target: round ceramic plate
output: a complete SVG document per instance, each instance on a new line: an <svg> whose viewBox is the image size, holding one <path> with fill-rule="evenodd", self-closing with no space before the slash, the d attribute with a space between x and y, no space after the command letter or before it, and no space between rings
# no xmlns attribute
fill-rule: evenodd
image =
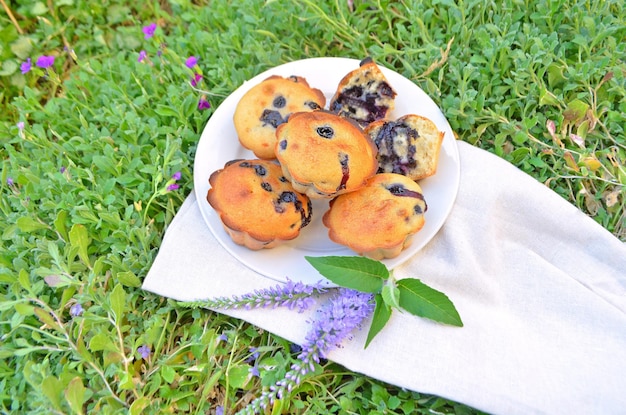
<svg viewBox="0 0 626 415"><path fill-rule="evenodd" d="M313 201L313 218L310 224L303 228L299 237L277 248L254 251L235 244L224 230L219 217L205 199L210 186L208 180L211 173L224 167L225 163L233 159L256 158L253 153L240 146L233 123L233 115L237 104L246 91L271 75L291 76L296 75L304 77L310 85L323 91L327 99L327 105L344 75L359 67L359 60L344 58L313 58L283 64L260 74L247 81L223 101L206 124L198 144L194 167L194 186L200 210L210 230L224 248L240 262L263 276L280 281L292 280L310 284L321 282L329 286L334 285L326 280L305 260L305 256L355 256L355 252L331 241L321 219L328 206L328 200ZM395 119L406 114L417 114L429 118L445 133L436 174L419 182L428 206L425 216L425 225L420 232L413 237L412 244L397 257L382 261L390 270L404 262L426 245L433 238L445 221L452 207L457 194L460 176L460 168L458 150L451 127L437 105L415 84L401 75L379 64L389 83L397 93L395 109L388 118Z"/></svg>

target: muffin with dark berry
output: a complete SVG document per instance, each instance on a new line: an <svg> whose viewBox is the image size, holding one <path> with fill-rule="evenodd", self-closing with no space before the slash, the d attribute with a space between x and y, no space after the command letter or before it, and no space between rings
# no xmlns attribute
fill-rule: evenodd
<svg viewBox="0 0 626 415"><path fill-rule="evenodd" d="M376 173L378 166L376 158L376 146L354 122L327 111L315 111L293 114L287 122L279 126L277 130L276 156L282 167L284 175L289 179L295 190L317 199L329 198L361 188L369 178Z"/></svg>
<svg viewBox="0 0 626 415"><path fill-rule="evenodd" d="M352 119L358 123L361 127L365 127L372 122L383 119L395 108L395 92L378 66L371 58L367 58L360 62L360 66L343 77L338 86L334 96L330 99L329 110L339 115Z"/></svg>
<svg viewBox="0 0 626 415"><path fill-rule="evenodd" d="M358 254L377 260L396 257L410 245L412 237L421 230L425 223L424 213L428 210L421 187L415 182L405 176L393 173L380 173L368 180L366 186L356 191L341 195L330 201L330 207L323 217L323 223L329 230L330 239L339 244L346 246Z"/></svg>
<svg viewBox="0 0 626 415"><path fill-rule="evenodd" d="M285 78L278 76L272 76L248 90L237 104L234 115L234 126L240 142L242 146L252 151L256 157L263 159L272 159L276 157L274 153L276 138L276 128L287 120L291 114L298 112L311 111L324 108L326 101L324 94L318 89L310 87L305 78L298 76L292 76Z"/></svg>
<svg viewBox="0 0 626 415"><path fill-rule="evenodd" d="M227 163L223 168L212 173L209 179L210 187L206 199L219 216L226 231L235 243L253 250L272 248L299 236L300 230L310 222L312 211L311 202L308 197L295 191L287 179L283 176L281 167L275 161L263 160L234 160Z"/></svg>
<svg viewBox="0 0 626 415"><path fill-rule="evenodd" d="M413 114L409 114L399 118L395 121L385 120L376 121L368 126L364 131L374 142L378 149L377 157L379 164L379 172L386 172L402 174L414 180L426 178L436 173L439 157L444 135L431 120L425 117Z"/></svg>

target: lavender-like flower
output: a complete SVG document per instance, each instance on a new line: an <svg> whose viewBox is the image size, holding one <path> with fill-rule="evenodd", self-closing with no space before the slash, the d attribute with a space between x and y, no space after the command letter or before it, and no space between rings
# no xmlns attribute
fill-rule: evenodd
<svg viewBox="0 0 626 415"><path fill-rule="evenodd" d="M49 55L51 56L43 55L38 58L36 62L36 66L37 66L44 69L53 66L55 60L55 56Z"/></svg>
<svg viewBox="0 0 626 415"><path fill-rule="evenodd" d="M197 64L198 60L195 56L191 56L186 59L185 64L188 68L192 68Z"/></svg>
<svg viewBox="0 0 626 415"><path fill-rule="evenodd" d="M326 291L319 282L314 285L307 285L301 282L294 282L288 279L285 284L279 284L270 288L258 290L241 296L221 297L201 301L181 303L181 305L194 308L203 307L203 308L236 309L242 309L265 308L270 307L275 308L281 306L286 307L292 310L297 309L300 313L315 303L313 296L322 293Z"/></svg>
<svg viewBox="0 0 626 415"><path fill-rule="evenodd" d="M196 87L201 80L203 79L203 75L195 72L193 78L191 78L190 83L193 87Z"/></svg>
<svg viewBox="0 0 626 415"><path fill-rule="evenodd" d="M202 96L199 100L198 105L198 109L200 110L209 109L211 106L209 102L203 97Z"/></svg>
<svg viewBox="0 0 626 415"><path fill-rule="evenodd" d="M72 317L76 317L82 315L84 311L84 310L81 304L79 303L74 303L70 308L69 312Z"/></svg>
<svg viewBox="0 0 626 415"><path fill-rule="evenodd" d="M137 62L142 62L147 56L147 52L145 50L141 50L139 53Z"/></svg>
<svg viewBox="0 0 626 415"><path fill-rule="evenodd" d="M147 360L149 357L151 353L151 350L149 346L144 344L144 345L141 346L137 348L137 352L141 355L144 360Z"/></svg>
<svg viewBox="0 0 626 415"><path fill-rule="evenodd" d="M244 414L251 414L260 412L269 406L277 399L282 399L286 393L290 392L301 383L303 377L315 369L314 363L319 363L326 353L336 347L355 329L359 327L364 319L368 317L373 311L374 307L372 294L359 292L352 289L340 288L338 294L332 298L320 309L316 320L312 322L312 328L307 335L297 362L293 364L283 379L264 392L239 413Z"/></svg>
<svg viewBox="0 0 626 415"><path fill-rule="evenodd" d="M20 65L21 73L24 74L28 73L31 69L32 67L32 63L31 58L29 58Z"/></svg>
<svg viewBox="0 0 626 415"><path fill-rule="evenodd" d="M144 38L147 39L152 38L157 27L156 23L152 23L148 25L143 27L142 30L144 34Z"/></svg>

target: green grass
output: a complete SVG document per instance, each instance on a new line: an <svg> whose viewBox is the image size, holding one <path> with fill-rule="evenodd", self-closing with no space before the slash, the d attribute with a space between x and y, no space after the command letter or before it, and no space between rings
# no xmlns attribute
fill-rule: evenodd
<svg viewBox="0 0 626 415"><path fill-rule="evenodd" d="M165 229L191 188L195 147L204 124L221 101L246 79L279 63L319 56L372 57L413 80L437 102L459 138L501 156L560 194L622 240L626 240L626 137L626 14L619 1L596 2L555 0L527 1L354 1L354 11L343 1L212 1L164 0L149 2L108 1L106 6L79 0L3 2L0 17L0 152L2 165L0 187L0 413L213 413L220 404L230 413L244 405L287 370L295 356L288 342L242 322L216 313L185 309L139 288L156 254ZM473 408L441 398L410 392L350 372L326 361L290 398L276 406L274 413L400 414L419 413L478 413ZM187 85L192 72L182 64L189 55L197 55L204 78L200 86L213 108L200 112L196 107L201 94ZM23 75L18 67L27 57L56 55L52 71L36 68ZM251 346L258 349L261 378L249 378ZM141 28L153 21L159 24L155 37L145 40ZM182 172L178 191L165 191L173 173ZM136 349L147 343L153 352L145 361ZM86 310L74 319L68 311L77 302ZM146 50L149 60L138 63L139 50Z"/></svg>

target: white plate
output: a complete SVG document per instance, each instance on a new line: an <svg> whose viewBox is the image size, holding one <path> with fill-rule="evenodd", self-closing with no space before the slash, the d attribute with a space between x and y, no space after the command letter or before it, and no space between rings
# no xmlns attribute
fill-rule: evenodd
<svg viewBox="0 0 626 415"><path fill-rule="evenodd" d="M235 244L224 230L218 216L205 199L210 186L208 180L211 173L223 167L226 162L235 159L256 158L253 153L243 148L239 143L233 123L233 115L237 104L246 91L271 75L291 76L296 75L305 77L309 85L323 91L327 98L327 105L342 77L359 66L359 60L344 58L311 58L281 65L262 73L247 81L223 101L206 124L197 147L194 169L194 187L202 214L212 233L226 250L242 263L263 276L279 281L291 280L311 284L321 282L329 287L334 285L326 280L305 260L304 256L355 256L354 251L334 243L328 238L327 229L321 222L321 218L328 206L328 201L313 201L313 218L310 224L303 228L298 238L276 248L253 251ZM401 75L379 64L388 81L397 93L394 111L389 116L393 119L411 113L428 117L445 133L436 174L419 182L428 206L425 225L419 233L414 236L412 244L397 257L382 261L391 270L408 259L428 243L442 226L452 207L458 190L460 171L458 150L451 127L437 105L415 84Z"/></svg>

